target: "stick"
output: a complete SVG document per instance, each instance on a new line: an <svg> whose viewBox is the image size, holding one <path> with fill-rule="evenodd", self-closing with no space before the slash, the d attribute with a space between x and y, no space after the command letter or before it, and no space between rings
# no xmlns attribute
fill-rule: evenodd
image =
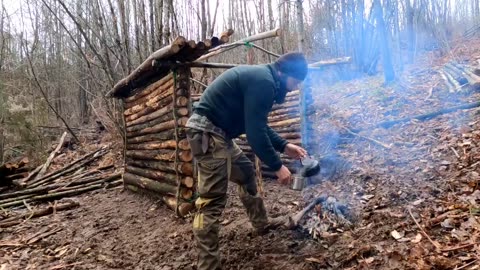
<svg viewBox="0 0 480 270"><path fill-rule="evenodd" d="M439 243L433 241L430 237L424 230L420 225L416 219L414 217L410 209L410 208L407 207L409 214L415 223L418 228L419 228L422 233L432 244L436 249L437 252L441 251L441 247Z"/></svg>
<svg viewBox="0 0 480 270"><path fill-rule="evenodd" d="M291 219L292 223L293 221L294 227L298 226L299 222L307 212L309 212L315 206L318 204L325 202L328 199L324 196L320 196L320 197L315 198L312 202L299 212L292 217Z"/></svg>
<svg viewBox="0 0 480 270"><path fill-rule="evenodd" d="M60 139L60 140L56 148L52 151L47 159L47 160L40 171L34 179L33 181L34 181L40 178L44 175L51 163L53 159L56 155L63 145L67 132L64 132Z"/></svg>
<svg viewBox="0 0 480 270"><path fill-rule="evenodd" d="M236 47L243 45L247 42L252 42L260 40L279 36L281 33L280 27L272 30L254 35L230 44L225 44L212 49L206 54L197 59L196 61L202 61L207 59L211 57L227 51Z"/></svg>
<svg viewBox="0 0 480 270"><path fill-rule="evenodd" d="M59 211L71 209L76 207L80 205L77 201L71 201L69 202L57 205L54 206L50 205L46 208L23 214L12 217L11 217L0 222L0 228L3 228L13 226L19 224L23 222L22 218L31 218L43 216L50 214L54 212Z"/></svg>
<svg viewBox="0 0 480 270"><path fill-rule="evenodd" d="M341 127L349 133L353 135L364 139L375 143L385 148L390 149L391 149L391 146L389 145L387 145L379 141L372 138L366 137L358 134L345 127Z"/></svg>

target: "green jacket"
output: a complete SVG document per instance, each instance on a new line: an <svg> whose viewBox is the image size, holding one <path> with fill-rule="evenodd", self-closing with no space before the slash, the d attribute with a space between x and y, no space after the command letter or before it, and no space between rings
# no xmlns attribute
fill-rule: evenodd
<svg viewBox="0 0 480 270"><path fill-rule="evenodd" d="M203 93L200 100L194 109L195 113L205 116L216 126L220 128L231 138L235 138L242 134L246 134L247 139L255 154L267 165L274 170L278 170L282 165L281 159L275 150L282 152L288 143L267 125L267 118L274 102L281 95L280 80L276 74L274 64L266 65L239 66L228 70L221 74Z"/></svg>

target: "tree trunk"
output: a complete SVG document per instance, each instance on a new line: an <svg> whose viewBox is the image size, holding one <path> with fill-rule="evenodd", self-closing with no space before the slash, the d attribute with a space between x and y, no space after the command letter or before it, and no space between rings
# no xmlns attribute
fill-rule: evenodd
<svg viewBox="0 0 480 270"><path fill-rule="evenodd" d="M389 83L395 79L395 73L393 68L393 64L391 58L391 52L389 46L388 34L383 17L383 11L380 0L374 0L374 7L375 15L377 23L377 30L379 34L380 38L380 45L382 54L384 74L385 79L385 83Z"/></svg>

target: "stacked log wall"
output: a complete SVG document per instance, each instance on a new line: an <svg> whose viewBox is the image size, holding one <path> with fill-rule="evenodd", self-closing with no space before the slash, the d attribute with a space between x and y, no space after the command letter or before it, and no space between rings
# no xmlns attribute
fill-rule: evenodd
<svg viewBox="0 0 480 270"><path fill-rule="evenodd" d="M190 69L179 69L141 89L136 89L135 94L124 99L124 111L126 139L124 185L133 191L146 190L161 196L163 201L180 215L184 217L193 207L193 199L195 191L195 181L193 174L192 156L185 132L185 127L187 120L191 113L191 104L189 94L189 83Z"/></svg>

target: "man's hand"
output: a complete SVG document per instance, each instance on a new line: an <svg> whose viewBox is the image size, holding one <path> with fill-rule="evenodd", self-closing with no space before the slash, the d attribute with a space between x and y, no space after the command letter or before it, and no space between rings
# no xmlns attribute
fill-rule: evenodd
<svg viewBox="0 0 480 270"><path fill-rule="evenodd" d="M292 180L292 175L288 168L286 166L282 165L282 167L277 171L275 173L278 178L278 182L281 184L286 185L291 184Z"/></svg>
<svg viewBox="0 0 480 270"><path fill-rule="evenodd" d="M299 146L295 145L291 143L289 143L285 146L284 153L286 154L290 157L295 159L299 159L303 158L307 156L307 151L303 148Z"/></svg>

